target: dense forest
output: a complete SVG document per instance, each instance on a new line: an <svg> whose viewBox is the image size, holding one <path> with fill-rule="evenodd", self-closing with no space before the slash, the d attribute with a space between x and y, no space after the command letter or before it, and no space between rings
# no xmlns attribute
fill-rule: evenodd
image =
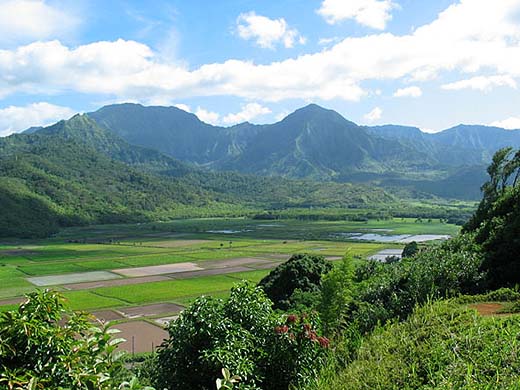
<svg viewBox="0 0 520 390"><path fill-rule="evenodd" d="M408 245L403 260L385 263L355 260L347 254L335 268L318 255L296 255L275 269L256 286L246 283L235 286L227 299L200 297L168 326L169 337L158 350L129 372L114 354L116 340L109 342L108 329L93 330L83 315L68 312L56 292L33 293L20 308L0 315L0 356L2 363L0 382L8 388L32 388L139 389L148 386L172 389L434 389L518 388L520 368L518 361L518 320L510 315L519 311L520 293L514 288L520 279L519 257L520 253L520 152L508 147L496 153L488 169L489 179L483 186L483 197L477 210L460 235L444 243L422 246ZM481 317L468 304L490 301L508 302L502 317Z"/></svg>

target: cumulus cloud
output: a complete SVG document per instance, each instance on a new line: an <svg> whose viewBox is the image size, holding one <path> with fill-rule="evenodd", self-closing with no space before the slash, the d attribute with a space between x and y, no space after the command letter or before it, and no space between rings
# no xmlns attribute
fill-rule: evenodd
<svg viewBox="0 0 520 390"><path fill-rule="evenodd" d="M364 118L369 122L373 122L379 120L381 117L383 112L381 108L377 107L376 107L368 113L364 115Z"/></svg>
<svg viewBox="0 0 520 390"><path fill-rule="evenodd" d="M240 14L237 20L237 31L240 37L246 40L255 40L256 44L263 48L274 49L276 44L282 44L286 48L290 48L294 47L295 43L305 44L306 40L296 29L290 29L284 18L274 19L259 15L254 12Z"/></svg>
<svg viewBox="0 0 520 390"><path fill-rule="evenodd" d="M216 125L218 124L220 119L220 115L218 113L210 111L200 107L199 106L195 112L195 115L202 121L209 124Z"/></svg>
<svg viewBox="0 0 520 390"><path fill-rule="evenodd" d="M323 38L319 39L318 44L321 46L327 46L340 42L342 39L338 37L332 37L330 38Z"/></svg>
<svg viewBox="0 0 520 390"><path fill-rule="evenodd" d="M422 89L416 86L409 86L411 87L401 88L395 91L393 95L395 97L411 97L416 98L422 96Z"/></svg>
<svg viewBox="0 0 520 390"><path fill-rule="evenodd" d="M79 19L71 13L57 7L53 7L43 0L0 0L0 43L7 44L52 38L63 37L72 32L80 23Z"/></svg>
<svg viewBox="0 0 520 390"><path fill-rule="evenodd" d="M33 126L47 126L60 120L71 117L74 113L71 108L51 104L44 102L40 102L24 106L9 106L0 110L0 136L7 136L13 133L19 132Z"/></svg>
<svg viewBox="0 0 520 390"><path fill-rule="evenodd" d="M491 91L494 87L510 87L515 89L517 88L517 84L513 77L506 75L497 75L495 76L478 76L468 79L462 80L455 82L447 84L442 85L441 88L447 90L456 90L469 89L483 91L487 92Z"/></svg>
<svg viewBox="0 0 520 390"><path fill-rule="evenodd" d="M177 103L179 104L175 104L174 107L176 107L182 110L187 112L191 112L191 107L187 105L182 103Z"/></svg>
<svg viewBox="0 0 520 390"><path fill-rule="evenodd" d="M381 30L385 29L387 22L392 19L391 13L392 9L398 7L390 0L324 0L317 12L330 24L335 24L344 20L353 19L358 23L372 28Z"/></svg>
<svg viewBox="0 0 520 390"><path fill-rule="evenodd" d="M21 92L31 94L53 93L64 91L104 94L114 98L142 101L157 96L179 99L207 96L233 96L255 101L280 101L286 99L321 100L341 99L348 101L357 101L370 94L362 85L368 81L397 80L416 83L434 79L442 72L460 73L476 77L484 71L513 79L520 77L520 25L512 16L520 13L520 0L499 0L492 2L477 0L462 0L440 13L434 21L418 28L409 34L397 35L386 33L347 38L331 47L315 53L261 65L253 62L231 59L221 63L210 63L190 70L186 65L166 62L146 45L133 41L119 40L111 42L97 42L73 48L67 47L58 41L38 42L11 50L0 50L0 97Z"/></svg>
<svg viewBox="0 0 520 390"><path fill-rule="evenodd" d="M513 130L514 129L520 129L520 117L509 117L509 118L502 120L495 121L491 123L490 122L490 126L501 127L501 128Z"/></svg>
<svg viewBox="0 0 520 390"><path fill-rule="evenodd" d="M287 117L291 112L292 111L287 110L283 110L275 116L276 121L281 121Z"/></svg>
<svg viewBox="0 0 520 390"><path fill-rule="evenodd" d="M242 106L242 110L237 113L232 113L225 116L222 121L226 124L234 124L249 121L259 116L271 113L270 109L261 105L257 103L249 103Z"/></svg>

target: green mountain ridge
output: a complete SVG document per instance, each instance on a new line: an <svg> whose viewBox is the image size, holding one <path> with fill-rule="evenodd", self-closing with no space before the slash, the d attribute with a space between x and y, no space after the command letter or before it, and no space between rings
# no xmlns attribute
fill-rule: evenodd
<svg viewBox="0 0 520 390"><path fill-rule="evenodd" d="M193 167L153 150L131 145L115 134L105 129L87 115L76 115L67 121L62 121L31 134L18 134L0 139L0 198L5 205L0 212L0 232L5 236L20 236L47 235L62 226L96 223L132 222L193 216L235 216L270 208L328 206L347 207L394 201L394 197L377 188L335 183L315 183L228 173L211 172Z"/></svg>
<svg viewBox="0 0 520 390"><path fill-rule="evenodd" d="M327 181L363 183L388 187L400 186L409 191L427 192L436 196L475 200L480 196L480 183L485 174L485 168L495 150L507 145L520 146L520 131L509 131L493 127L461 125L436 134L425 134L417 128L393 125L368 127L358 125L344 118L336 112L311 104L296 111L277 123L264 125L254 125L246 122L229 128L213 126L202 122L194 115L173 107L146 107L134 104L122 104L104 107L88 115L102 125L132 144L156 149L172 157L216 171L231 171L256 175ZM447 182L456 187L452 190L446 191Z"/></svg>

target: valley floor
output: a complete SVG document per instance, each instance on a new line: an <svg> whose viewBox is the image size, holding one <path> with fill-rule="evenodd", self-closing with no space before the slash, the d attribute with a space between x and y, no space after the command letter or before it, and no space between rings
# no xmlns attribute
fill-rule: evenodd
<svg viewBox="0 0 520 390"><path fill-rule="evenodd" d="M403 249L404 243L385 239L380 242L355 241L355 235L368 234L384 237L418 235L456 235L458 227L435 220L430 222L399 218L391 220L360 222L341 221L327 222L305 222L293 220L262 221L243 219L212 219L182 220L165 223L99 226L67 229L50 239L33 241L5 240L0 247L0 311L12 309L23 300L23 295L37 288L50 288L63 292L72 309L90 311L99 319L114 322L127 342L121 346L132 353L149 351L159 344L166 335L163 326L199 295L226 296L233 285L243 279L257 283L273 268L294 254L303 252L323 255L331 261L339 260L348 250L359 262L382 251Z"/></svg>

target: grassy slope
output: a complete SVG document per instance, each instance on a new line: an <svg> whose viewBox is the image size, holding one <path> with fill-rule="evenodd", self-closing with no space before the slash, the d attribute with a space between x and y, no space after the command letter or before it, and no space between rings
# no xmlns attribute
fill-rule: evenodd
<svg viewBox="0 0 520 390"><path fill-rule="evenodd" d="M332 370L323 374L319 388L324 390L388 389L514 389L520 388L520 361L517 357L520 352L518 337L520 330L520 323L517 317L481 317L476 311L449 301L441 301L418 308L407 321L388 325L377 329L364 340L357 354L357 358L344 369L339 372Z"/></svg>

